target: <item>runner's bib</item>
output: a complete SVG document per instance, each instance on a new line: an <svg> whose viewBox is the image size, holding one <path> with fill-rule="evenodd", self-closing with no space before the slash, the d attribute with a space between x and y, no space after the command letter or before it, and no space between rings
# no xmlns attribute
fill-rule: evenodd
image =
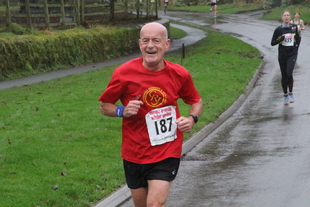
<svg viewBox="0 0 310 207"><path fill-rule="evenodd" d="M152 146L160 145L165 143L170 142L177 138L176 131L177 127L176 120L176 110L174 106L167 106L160 108L154 109L148 113L147 113L145 117L149 136L150 141Z"/></svg>
<svg viewBox="0 0 310 207"><path fill-rule="evenodd" d="M285 34L284 37L285 37L283 41L282 40L282 45L285 46L293 46L294 44L294 35L292 34Z"/></svg>

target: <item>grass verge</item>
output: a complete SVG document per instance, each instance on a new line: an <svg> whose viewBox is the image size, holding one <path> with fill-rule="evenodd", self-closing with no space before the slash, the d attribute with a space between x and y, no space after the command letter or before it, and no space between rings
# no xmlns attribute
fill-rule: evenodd
<svg viewBox="0 0 310 207"><path fill-rule="evenodd" d="M286 10L288 10L291 14L291 18L294 19L294 13L296 12L300 12L301 16L300 17L304 22L305 24L309 24L310 22L310 4L301 4L299 5L293 5L285 7L279 7L272 10L261 17L261 19L266 20L277 20L280 22L282 22L282 13Z"/></svg>

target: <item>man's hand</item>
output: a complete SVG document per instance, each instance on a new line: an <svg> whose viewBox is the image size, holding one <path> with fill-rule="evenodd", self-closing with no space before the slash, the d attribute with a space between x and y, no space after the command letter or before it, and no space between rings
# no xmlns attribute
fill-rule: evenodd
<svg viewBox="0 0 310 207"><path fill-rule="evenodd" d="M137 115L139 110L141 106L142 104L143 106L143 102L139 100L131 100L133 101L129 101L128 105L124 108L123 115L123 117L129 117Z"/></svg>
<svg viewBox="0 0 310 207"><path fill-rule="evenodd" d="M178 129L183 132L186 133L191 131L195 123L194 122L193 118L191 117L187 117L187 118L182 116L180 117L176 120L176 121Z"/></svg>

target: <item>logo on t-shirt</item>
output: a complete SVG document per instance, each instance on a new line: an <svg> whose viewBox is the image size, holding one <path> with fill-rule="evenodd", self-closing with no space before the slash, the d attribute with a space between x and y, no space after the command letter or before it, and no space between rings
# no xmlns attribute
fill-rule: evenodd
<svg viewBox="0 0 310 207"><path fill-rule="evenodd" d="M160 106L166 102L167 98L167 96L165 92L161 89L157 87L150 87L152 88L148 88L143 95L142 99L144 100L142 101L151 107L156 107Z"/></svg>

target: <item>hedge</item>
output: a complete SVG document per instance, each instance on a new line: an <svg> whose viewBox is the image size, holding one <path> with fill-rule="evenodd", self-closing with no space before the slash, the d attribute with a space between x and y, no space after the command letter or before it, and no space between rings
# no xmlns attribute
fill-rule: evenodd
<svg viewBox="0 0 310 207"><path fill-rule="evenodd" d="M27 36L23 36L16 38L0 38L0 81L20 76L38 73L90 63L126 55L138 50L137 39L138 41L140 27L138 26L126 28L124 27L108 27L110 28L99 27L75 33L69 32L57 33L53 35Z"/></svg>

